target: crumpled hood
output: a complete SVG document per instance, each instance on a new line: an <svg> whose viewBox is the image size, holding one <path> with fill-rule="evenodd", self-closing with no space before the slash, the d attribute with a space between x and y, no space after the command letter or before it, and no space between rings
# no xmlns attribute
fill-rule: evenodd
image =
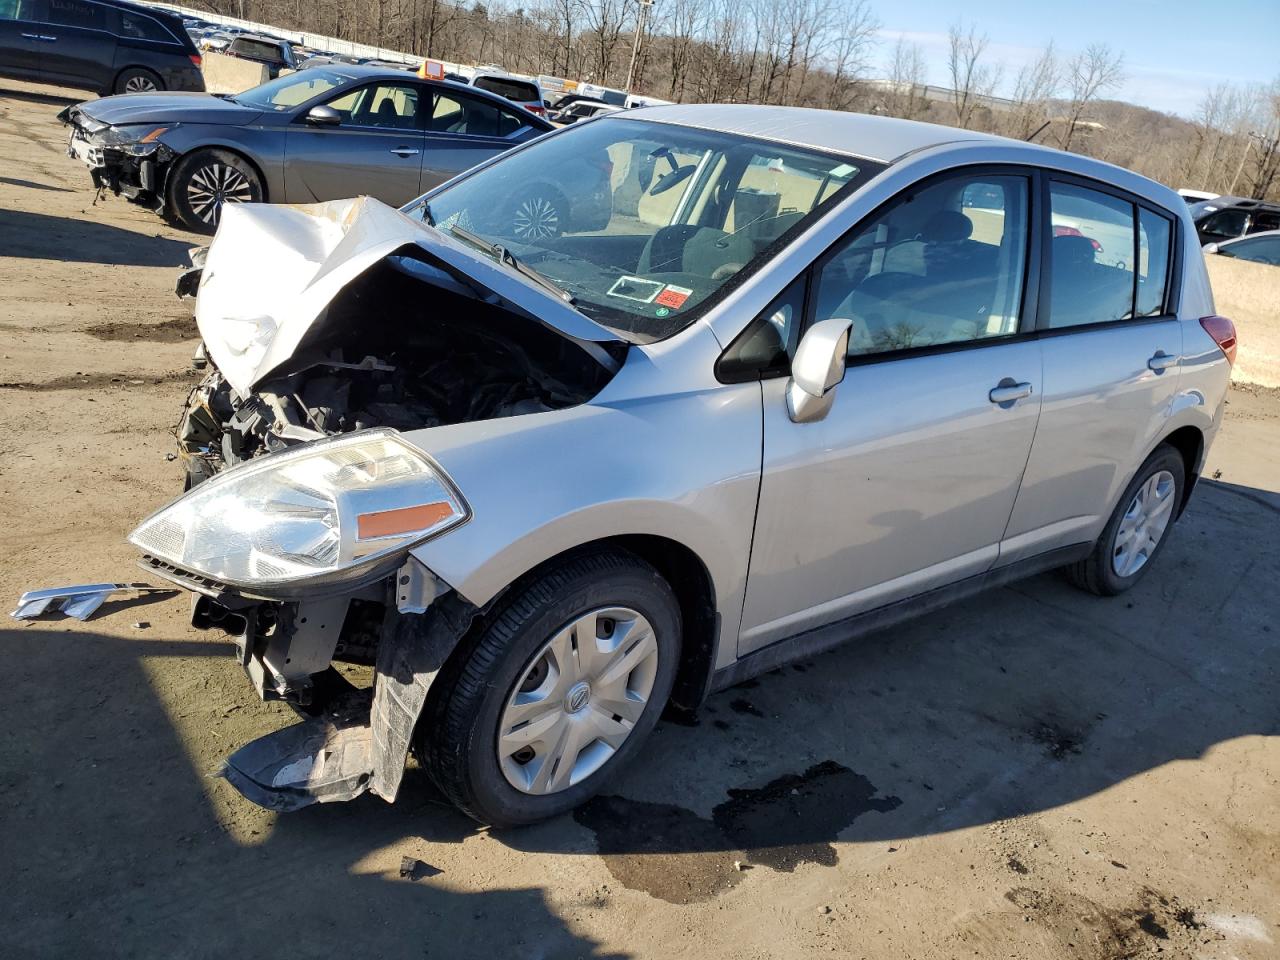
<svg viewBox="0 0 1280 960"><path fill-rule="evenodd" d="M233 389L243 396L293 355L309 330L345 286L381 259L414 245L573 343L612 371L618 363L606 347L625 341L496 261L372 198L360 198L305 205L239 204L223 206L218 231L209 249L200 282L196 308L197 323L207 351Z"/></svg>
<svg viewBox="0 0 1280 960"><path fill-rule="evenodd" d="M77 114L90 122L82 124L89 127L152 123L187 123L240 125L251 122L263 113L262 109L248 107L205 93L166 92L151 94L128 94L108 97L79 104L69 109L66 116L76 120Z"/></svg>

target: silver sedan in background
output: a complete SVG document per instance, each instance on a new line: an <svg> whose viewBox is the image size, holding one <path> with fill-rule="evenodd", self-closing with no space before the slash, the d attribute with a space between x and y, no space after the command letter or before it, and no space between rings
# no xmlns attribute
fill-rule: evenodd
<svg viewBox="0 0 1280 960"><path fill-rule="evenodd" d="M227 631L257 692L319 714L246 745L230 757L224 774L246 797L279 811L370 792L394 800L411 746L442 791L476 819L501 826L535 821L579 805L634 756L669 701L692 710L712 691L975 592L1056 567L1094 594L1122 594L1150 570L1188 501L1222 417L1236 334L1217 314L1187 205L1163 185L1085 157L951 128L844 113L747 106L670 106L619 113L563 129L493 160L398 212L368 199L303 208L230 207L205 260L196 313L212 369L190 398L177 435L189 491L141 523L131 536L149 571L197 594L195 625ZM522 231L492 203L518 183L578 197L581 162L598 164L613 197L593 224ZM333 659L374 664L373 689L334 691L327 669Z"/></svg>
<svg viewBox="0 0 1280 960"><path fill-rule="evenodd" d="M478 163L553 128L546 121L498 96L451 82L423 80L398 69L333 65L286 75L236 95L153 94L106 98L73 106L59 115L72 129L68 153L86 163L95 187L109 189L175 218L192 230L210 230L217 225L223 204L241 202L307 203L365 194L398 206Z"/></svg>

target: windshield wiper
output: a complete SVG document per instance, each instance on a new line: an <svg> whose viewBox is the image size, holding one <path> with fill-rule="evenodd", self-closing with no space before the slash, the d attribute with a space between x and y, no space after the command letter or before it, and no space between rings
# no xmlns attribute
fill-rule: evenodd
<svg viewBox="0 0 1280 960"><path fill-rule="evenodd" d="M527 277L568 304L575 304L575 298L571 293L534 269L521 262L513 253L501 244L496 243L455 224L449 227L449 232L459 239L491 255L499 262L509 266L517 272Z"/></svg>

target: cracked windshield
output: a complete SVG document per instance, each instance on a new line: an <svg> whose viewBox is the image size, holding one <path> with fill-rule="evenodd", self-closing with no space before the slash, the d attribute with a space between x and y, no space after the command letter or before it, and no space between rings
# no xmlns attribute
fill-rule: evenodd
<svg viewBox="0 0 1280 960"><path fill-rule="evenodd" d="M520 151L408 210L442 230L500 245L527 267L572 296L576 309L636 341L658 340L683 328L723 290L770 258L808 217L816 216L847 185L868 175L868 163L758 140L645 121L612 119L595 121L574 136L552 138L535 151Z"/></svg>

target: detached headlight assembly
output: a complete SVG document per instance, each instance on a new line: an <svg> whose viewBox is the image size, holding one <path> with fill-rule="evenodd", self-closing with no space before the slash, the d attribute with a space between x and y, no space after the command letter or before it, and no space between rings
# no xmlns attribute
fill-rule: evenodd
<svg viewBox="0 0 1280 960"><path fill-rule="evenodd" d="M155 559L252 592L348 583L393 567L408 548L464 522L470 514L468 505L441 469L394 431L383 429L318 441L235 467L202 484L143 521L129 536L130 542Z"/></svg>

